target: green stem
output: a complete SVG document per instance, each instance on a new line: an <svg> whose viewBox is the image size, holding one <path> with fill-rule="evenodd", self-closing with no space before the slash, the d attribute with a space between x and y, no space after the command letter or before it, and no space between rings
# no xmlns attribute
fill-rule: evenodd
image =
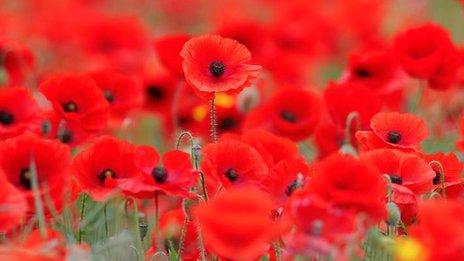
<svg viewBox="0 0 464 261"><path fill-rule="evenodd" d="M31 182L34 198L36 213L36 217L38 221L39 231L42 238L46 238L47 236L46 225L45 219L44 210L40 193L38 181L38 177L37 168L33 154L31 154L30 168Z"/></svg>
<svg viewBox="0 0 464 261"><path fill-rule="evenodd" d="M81 200L81 205L80 220L79 224L78 241L80 245L82 243L83 225L83 221L85 217L85 210L87 198L87 194L83 194L82 201Z"/></svg>
<svg viewBox="0 0 464 261"><path fill-rule="evenodd" d="M210 122L211 134L213 143L216 143L217 141L216 117L216 113L215 102L216 93L213 93L213 95L210 101Z"/></svg>
<svg viewBox="0 0 464 261"><path fill-rule="evenodd" d="M107 207L108 203L107 202L103 203L105 204L104 207L104 211L105 227L105 233L107 240L109 237L109 229L108 224L107 211Z"/></svg>
<svg viewBox="0 0 464 261"><path fill-rule="evenodd" d="M183 247L185 241L187 230L189 220L186 213L186 215L183 222L181 233L181 235L179 243L178 256L178 260L180 261L181 259Z"/></svg>
<svg viewBox="0 0 464 261"><path fill-rule="evenodd" d="M156 241L156 245L157 251L162 251L160 234L159 227L159 191L155 192L155 225L154 230L155 228Z"/></svg>
<svg viewBox="0 0 464 261"><path fill-rule="evenodd" d="M138 216L138 206L136 201L134 198L133 202L134 206L134 210L133 219L135 233L136 247L136 251L138 258L138 260L140 260L140 256L139 253L143 253L143 248L142 241L140 233L139 219Z"/></svg>

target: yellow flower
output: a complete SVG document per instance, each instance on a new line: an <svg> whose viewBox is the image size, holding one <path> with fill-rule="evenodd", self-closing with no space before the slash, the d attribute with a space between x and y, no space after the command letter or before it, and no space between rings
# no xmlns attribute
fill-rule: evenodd
<svg viewBox="0 0 464 261"><path fill-rule="evenodd" d="M401 237L396 239L395 252L395 260L402 261L423 261L427 260L427 252L423 245L418 241L414 239L406 237Z"/></svg>

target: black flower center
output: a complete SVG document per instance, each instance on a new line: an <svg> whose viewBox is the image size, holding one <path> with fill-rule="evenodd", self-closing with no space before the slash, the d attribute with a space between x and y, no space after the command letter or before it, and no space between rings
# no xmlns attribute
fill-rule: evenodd
<svg viewBox="0 0 464 261"><path fill-rule="evenodd" d="M238 179L238 173L235 169L231 168L230 168L225 171L225 175L230 182L234 182L235 181Z"/></svg>
<svg viewBox="0 0 464 261"><path fill-rule="evenodd" d="M62 129L57 135L58 140L62 141L61 142L66 144L72 142L73 140L73 135L71 131L66 129Z"/></svg>
<svg viewBox="0 0 464 261"><path fill-rule="evenodd" d="M66 112L76 112L78 111L78 107L77 104L71 101L66 103L65 103L61 106L63 106L63 110Z"/></svg>
<svg viewBox="0 0 464 261"><path fill-rule="evenodd" d="M397 175L391 174L389 174L390 179L391 183L398 184L400 184L401 185L403 181L402 182L402 177Z"/></svg>
<svg viewBox="0 0 464 261"><path fill-rule="evenodd" d="M436 175L433 179L433 184L436 185L440 184L441 182L441 175L438 171L434 172L436 173Z"/></svg>
<svg viewBox="0 0 464 261"><path fill-rule="evenodd" d="M156 85L148 85L146 89L146 92L149 97L153 100L158 101L163 100L164 96L165 98L165 93L163 89Z"/></svg>
<svg viewBox="0 0 464 261"><path fill-rule="evenodd" d="M0 110L0 124L5 125L3 126L11 125L13 123L14 119L13 115L10 113L6 111L2 110Z"/></svg>
<svg viewBox="0 0 464 261"><path fill-rule="evenodd" d="M158 184L159 183L163 183L167 180L168 174L166 169L162 167L155 167L152 171L152 176Z"/></svg>
<svg viewBox="0 0 464 261"><path fill-rule="evenodd" d="M210 64L209 69L210 71L213 76L217 78L221 77L224 73L226 68L223 62L219 61L214 61Z"/></svg>
<svg viewBox="0 0 464 261"><path fill-rule="evenodd" d="M389 133L388 131L387 138L390 143L396 144L400 142L401 140L401 134L399 132L395 131L390 131Z"/></svg>
<svg viewBox="0 0 464 261"><path fill-rule="evenodd" d="M360 78L367 78L371 76L371 72L367 70L362 68L359 68L355 70L355 74Z"/></svg>
<svg viewBox="0 0 464 261"><path fill-rule="evenodd" d="M103 93L105 98L109 103L113 103L115 98L113 92L109 90L103 90L105 91Z"/></svg>
<svg viewBox="0 0 464 261"><path fill-rule="evenodd" d="M116 173L111 169L106 169L102 171L101 171L98 176L99 181L100 181L103 185L107 177L116 178Z"/></svg>
<svg viewBox="0 0 464 261"><path fill-rule="evenodd" d="M284 120L291 123L295 123L297 121L297 117L296 116L293 112L287 111L283 111L280 113L280 117Z"/></svg>
<svg viewBox="0 0 464 261"><path fill-rule="evenodd" d="M296 180L293 181L293 182L288 185L285 191L285 193L287 196L291 196L294 191L299 187L298 181Z"/></svg>
<svg viewBox="0 0 464 261"><path fill-rule="evenodd" d="M19 180L20 184L24 189L29 190L32 188L31 180L32 176L31 175L31 170L30 172L29 168L25 168L20 171L20 173Z"/></svg>
<svg viewBox="0 0 464 261"><path fill-rule="evenodd" d="M237 120L232 117L226 117L222 119L219 122L218 126L219 130L224 131L230 130L234 129L237 125Z"/></svg>

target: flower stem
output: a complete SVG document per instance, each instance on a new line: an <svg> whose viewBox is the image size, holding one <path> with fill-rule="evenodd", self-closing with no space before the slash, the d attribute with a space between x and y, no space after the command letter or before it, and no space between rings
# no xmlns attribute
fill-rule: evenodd
<svg viewBox="0 0 464 261"><path fill-rule="evenodd" d="M215 101L216 93L213 93L213 95L210 101L210 121L211 135L213 143L215 143L217 142L217 138L216 119L216 114Z"/></svg>
<svg viewBox="0 0 464 261"><path fill-rule="evenodd" d="M154 226L156 239L156 247L157 251L162 251L160 234L159 227L159 193L157 190L155 193L155 222Z"/></svg>
<svg viewBox="0 0 464 261"><path fill-rule="evenodd" d="M79 224L78 241L79 244L83 243L82 242L83 226L82 226L84 218L85 218L85 211L87 198L87 194L83 194L82 200L81 203L80 221Z"/></svg>
<svg viewBox="0 0 464 261"><path fill-rule="evenodd" d="M104 204L104 211L105 227L105 233L107 240L109 237L109 229L108 224L107 211L107 207L108 203L106 201Z"/></svg>
<svg viewBox="0 0 464 261"><path fill-rule="evenodd" d="M37 167L33 155L31 155L30 168L31 182L31 186L33 191L36 213L36 217L38 221L39 231L42 238L46 238L47 236L46 226L45 219L44 210L41 197L39 188L38 179Z"/></svg>

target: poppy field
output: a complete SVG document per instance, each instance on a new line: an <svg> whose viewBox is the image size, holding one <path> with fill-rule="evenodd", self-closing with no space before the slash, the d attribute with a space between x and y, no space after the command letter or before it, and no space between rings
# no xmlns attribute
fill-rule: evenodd
<svg viewBox="0 0 464 261"><path fill-rule="evenodd" d="M80 261L85 260L198 260L277 261L294 260L439 261L464 259L464 0L297 0L287 1L253 0L0 0L0 260Z"/></svg>

